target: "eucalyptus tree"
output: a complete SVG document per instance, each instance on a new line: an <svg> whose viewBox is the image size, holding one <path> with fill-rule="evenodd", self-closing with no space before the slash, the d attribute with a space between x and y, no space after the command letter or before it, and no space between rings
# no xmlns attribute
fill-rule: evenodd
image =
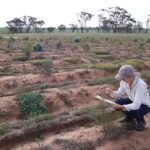
<svg viewBox="0 0 150 150"><path fill-rule="evenodd" d="M69 24L70 28L72 32L77 31L78 31L78 26L75 24Z"/></svg>
<svg viewBox="0 0 150 150"><path fill-rule="evenodd" d="M143 28L143 23L139 21L138 20L134 26L134 32L137 33L135 32L139 33L142 32Z"/></svg>
<svg viewBox="0 0 150 150"><path fill-rule="evenodd" d="M23 21L19 18L15 18L11 20L6 22L8 25L8 30L12 33L22 33L23 31L23 27L24 29L25 22Z"/></svg>
<svg viewBox="0 0 150 150"><path fill-rule="evenodd" d="M98 33L101 29L103 32L109 32L111 28L110 24L110 20L107 18L109 18L108 11L105 9L100 9L98 13L98 23L99 21L98 29Z"/></svg>
<svg viewBox="0 0 150 150"><path fill-rule="evenodd" d="M88 21L90 21L94 15L91 14L86 12L79 12L81 13L77 13L78 22L79 22L81 30L81 32L85 32L84 31L85 28L88 33L88 30L87 25Z"/></svg>
<svg viewBox="0 0 150 150"><path fill-rule="evenodd" d="M38 19L34 17L30 17L29 19L29 23L30 27L34 29L35 32L39 32L43 31L41 30L43 25L46 23L42 20L38 20Z"/></svg>
<svg viewBox="0 0 150 150"><path fill-rule="evenodd" d="M43 30L42 26L46 23L42 20L39 20L35 22L36 25L35 32L42 32Z"/></svg>
<svg viewBox="0 0 150 150"><path fill-rule="evenodd" d="M15 18L11 20L6 22L8 24L8 28L11 33L22 33L24 31L27 33L29 33L31 29L34 29L35 32L39 32L43 30L41 30L43 25L44 25L44 21L42 20L38 20L37 18L30 16L24 16L21 18Z"/></svg>
<svg viewBox="0 0 150 150"><path fill-rule="evenodd" d="M48 27L47 29L49 33L52 32L54 32L55 28L56 27Z"/></svg>
<svg viewBox="0 0 150 150"><path fill-rule="evenodd" d="M149 14L146 21L146 29L145 33L149 33L148 32L150 25L150 14Z"/></svg>
<svg viewBox="0 0 150 150"><path fill-rule="evenodd" d="M31 29L31 27L30 20L31 16L23 16L22 19L25 23L25 29L26 31L24 32L29 33Z"/></svg>
<svg viewBox="0 0 150 150"><path fill-rule="evenodd" d="M112 22L112 23L113 32L123 32L125 28L126 30L127 28L126 32L128 32L130 28L131 31L131 29L133 25L133 23L135 23L136 22L134 18L131 17L131 14L127 13L129 12L123 8L121 8L117 6L115 7L110 7L108 12L110 17L110 19Z"/></svg>
<svg viewBox="0 0 150 150"><path fill-rule="evenodd" d="M131 17L131 14L127 13L129 12L123 8L121 8L117 6L113 7L109 7L108 9L101 9L98 15L99 21L99 26L104 30L112 30L114 33L119 32L132 32L133 26L134 23L136 22L134 18Z"/></svg>
<svg viewBox="0 0 150 150"><path fill-rule="evenodd" d="M59 31L64 32L66 32L66 26L64 24L60 24L58 27Z"/></svg>

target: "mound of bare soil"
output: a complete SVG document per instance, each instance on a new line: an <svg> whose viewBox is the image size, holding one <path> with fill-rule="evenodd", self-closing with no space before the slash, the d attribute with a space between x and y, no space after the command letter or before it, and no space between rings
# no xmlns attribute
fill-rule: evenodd
<svg viewBox="0 0 150 150"><path fill-rule="evenodd" d="M11 149L16 150L30 150L33 148L37 149L46 147L51 149L54 150L62 150L66 149L73 150L83 150L81 149L90 150L110 150L108 149L117 150L130 150L134 149L141 150L149 150L150 142L149 144L150 132L150 116L148 115L145 117L147 122L146 129L142 132L135 131L133 130L121 135L114 139L109 140L105 140L104 137L104 132L102 127L100 126L92 126L94 125L90 124L87 126L74 127L66 128L54 134L55 133L46 133L41 135L41 137L37 137L37 139L33 139L27 142L23 142L19 144L18 144ZM42 138L40 139L38 141L38 138Z"/></svg>
<svg viewBox="0 0 150 150"><path fill-rule="evenodd" d="M119 134L119 137L109 140L105 138L104 120L99 119L99 112L102 108L104 104L96 105L100 103L93 98L98 94L104 97L110 97L104 92L107 87L113 89L118 83L114 82L114 77L121 64L128 63L136 67L149 84L149 73L150 63L149 59L150 53L150 44L144 40L147 39L147 35L130 35L115 34L109 37L108 33L98 34L95 33L86 35L78 33L81 39L78 43L74 42L76 35L69 36L69 33L64 35L59 33L55 35L42 34L34 35L29 34L25 35L2 35L0 47L0 146L0 150L10 149L15 150L135 150L149 150L150 148L149 140L150 136L150 117L146 115L146 128L144 132L129 131L124 134ZM22 94L26 92L37 92L43 96L42 100L48 110L48 114L27 120L23 120L18 103L16 98L18 94ZM29 53L22 51L27 46L28 40L34 43L38 43L42 45L42 51L35 51L31 48ZM93 106L91 113L81 113L80 109L86 109ZM103 113L102 117L106 120L107 117ZM108 131L115 134L116 130ZM116 126L117 131L120 131L118 126ZM98 121L101 125L96 125Z"/></svg>
<svg viewBox="0 0 150 150"><path fill-rule="evenodd" d="M109 149L114 150L149 150L150 148L150 141L149 143L150 135L150 115L148 115L144 118L146 118L146 123L147 121L146 128L143 132L133 131L129 134L121 135L123 136L119 137L115 140L109 141L104 144L104 146L97 147L96 150L111 150Z"/></svg>
<svg viewBox="0 0 150 150"><path fill-rule="evenodd" d="M81 86L73 88L67 89L61 89L57 88L49 89L42 90L43 100L44 103L50 114L51 113L56 113L64 111L66 111L74 109L78 109L94 105L98 104L98 103L94 98L95 95L99 93L102 95L104 95L105 88L108 87L112 87L112 86L105 84L106 85L96 86ZM6 121L12 121L12 119L17 120L21 117L20 116L19 108L17 100L15 96L7 96L5 97L1 97L0 100L0 109L4 114L0 116L0 120L1 122Z"/></svg>

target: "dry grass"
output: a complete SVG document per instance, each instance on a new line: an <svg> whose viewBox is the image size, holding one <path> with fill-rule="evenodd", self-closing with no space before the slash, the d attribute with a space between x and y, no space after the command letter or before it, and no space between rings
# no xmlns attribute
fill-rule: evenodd
<svg viewBox="0 0 150 150"><path fill-rule="evenodd" d="M55 139L53 143L59 145L61 145L59 146L63 149L61 150L95 150L95 149L97 145L97 143L92 141L87 140L83 141L84 140L80 141L65 139Z"/></svg>

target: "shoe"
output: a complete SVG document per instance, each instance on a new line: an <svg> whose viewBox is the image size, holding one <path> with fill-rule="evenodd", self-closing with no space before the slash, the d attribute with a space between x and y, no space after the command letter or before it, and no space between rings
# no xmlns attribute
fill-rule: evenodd
<svg viewBox="0 0 150 150"><path fill-rule="evenodd" d="M145 120L141 120L143 121L138 121L137 123L136 130L139 131L143 131L145 128Z"/></svg>
<svg viewBox="0 0 150 150"><path fill-rule="evenodd" d="M126 116L127 117L124 117L118 120L118 122L122 123L126 122L127 123L134 123L134 122L133 118L130 118Z"/></svg>

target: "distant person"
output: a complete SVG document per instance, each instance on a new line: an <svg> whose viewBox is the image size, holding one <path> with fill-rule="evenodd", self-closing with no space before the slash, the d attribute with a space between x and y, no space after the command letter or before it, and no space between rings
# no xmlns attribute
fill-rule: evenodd
<svg viewBox="0 0 150 150"><path fill-rule="evenodd" d="M150 112L150 99L148 91L147 84L140 78L139 74L137 74L133 66L129 65L123 65L119 70L118 74L114 78L120 81L120 86L117 91L112 91L112 90L108 88L106 89L106 93L109 93L111 97L115 98L116 99L115 103L117 103L113 105L113 109L114 108L118 110L124 110L126 113L126 117L120 122L134 122L134 118L136 121L136 130L138 131L142 131L145 129L145 125L146 123L144 117L144 115ZM128 97L126 98L122 98L126 96Z"/></svg>

